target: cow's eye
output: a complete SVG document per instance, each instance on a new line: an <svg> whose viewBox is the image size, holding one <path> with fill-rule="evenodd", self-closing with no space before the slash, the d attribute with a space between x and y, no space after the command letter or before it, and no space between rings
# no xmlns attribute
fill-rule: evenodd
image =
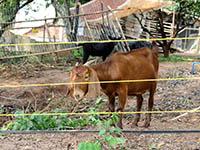
<svg viewBox="0 0 200 150"><path fill-rule="evenodd" d="M77 73L76 75L77 77L81 77L81 74Z"/></svg>
<svg viewBox="0 0 200 150"><path fill-rule="evenodd" d="M89 80L89 76L88 72L85 76L85 80L88 81Z"/></svg>

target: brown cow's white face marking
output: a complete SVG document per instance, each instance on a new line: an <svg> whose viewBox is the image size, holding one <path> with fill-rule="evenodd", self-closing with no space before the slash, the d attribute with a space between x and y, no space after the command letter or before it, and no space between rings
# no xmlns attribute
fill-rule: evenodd
<svg viewBox="0 0 200 150"><path fill-rule="evenodd" d="M72 69L70 76L71 85L70 87L70 91L71 95L74 99L78 101L82 99L83 99L83 98L86 94L88 91L88 86L87 82L89 81L89 72L87 67L81 66L76 66L76 67ZM81 84L78 84L79 83Z"/></svg>

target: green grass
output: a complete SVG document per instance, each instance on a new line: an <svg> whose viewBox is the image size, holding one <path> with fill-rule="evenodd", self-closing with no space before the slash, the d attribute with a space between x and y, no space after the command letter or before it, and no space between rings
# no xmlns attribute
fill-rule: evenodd
<svg viewBox="0 0 200 150"><path fill-rule="evenodd" d="M168 56L170 57L159 56L159 61L162 62L189 62L194 61L199 59L200 61L200 58L198 58L194 56L187 56L173 55Z"/></svg>

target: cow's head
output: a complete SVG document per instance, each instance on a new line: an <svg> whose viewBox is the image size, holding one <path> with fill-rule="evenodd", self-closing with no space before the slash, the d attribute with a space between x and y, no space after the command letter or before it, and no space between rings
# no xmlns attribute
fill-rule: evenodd
<svg viewBox="0 0 200 150"><path fill-rule="evenodd" d="M80 65L82 66L77 66L72 69L70 75L70 81L71 83L68 88L68 94L73 97L73 98L77 100L81 100L82 98L87 97L93 98L98 96L100 93L100 85L99 80L96 73L92 68L85 66Z"/></svg>

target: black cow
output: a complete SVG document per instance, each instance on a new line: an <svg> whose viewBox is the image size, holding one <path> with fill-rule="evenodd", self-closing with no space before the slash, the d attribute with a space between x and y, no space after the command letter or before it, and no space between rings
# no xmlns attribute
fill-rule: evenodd
<svg viewBox="0 0 200 150"><path fill-rule="evenodd" d="M87 62L90 55L93 56L98 56L102 57L103 61L113 52L115 45L117 45L118 42L108 42L104 43L88 43L78 44L83 47L83 64L85 64ZM152 44L150 42L142 41L128 41L128 45L131 51L135 49L147 47L148 48L152 48ZM109 36L109 39L112 40L120 40L121 38L122 37L114 38Z"/></svg>
<svg viewBox="0 0 200 150"><path fill-rule="evenodd" d="M150 50L153 46L152 43L144 41L129 41L127 42L130 49L131 50L142 48L147 47L145 48L150 48Z"/></svg>
<svg viewBox="0 0 200 150"><path fill-rule="evenodd" d="M102 57L103 61L105 60L108 55L110 55L113 50L115 46L116 44L117 46L117 42L107 42L103 43L88 43L78 44L83 47L83 64L86 63L90 55L93 56L98 56ZM121 38L122 37L117 38L109 37L110 40L120 40Z"/></svg>

